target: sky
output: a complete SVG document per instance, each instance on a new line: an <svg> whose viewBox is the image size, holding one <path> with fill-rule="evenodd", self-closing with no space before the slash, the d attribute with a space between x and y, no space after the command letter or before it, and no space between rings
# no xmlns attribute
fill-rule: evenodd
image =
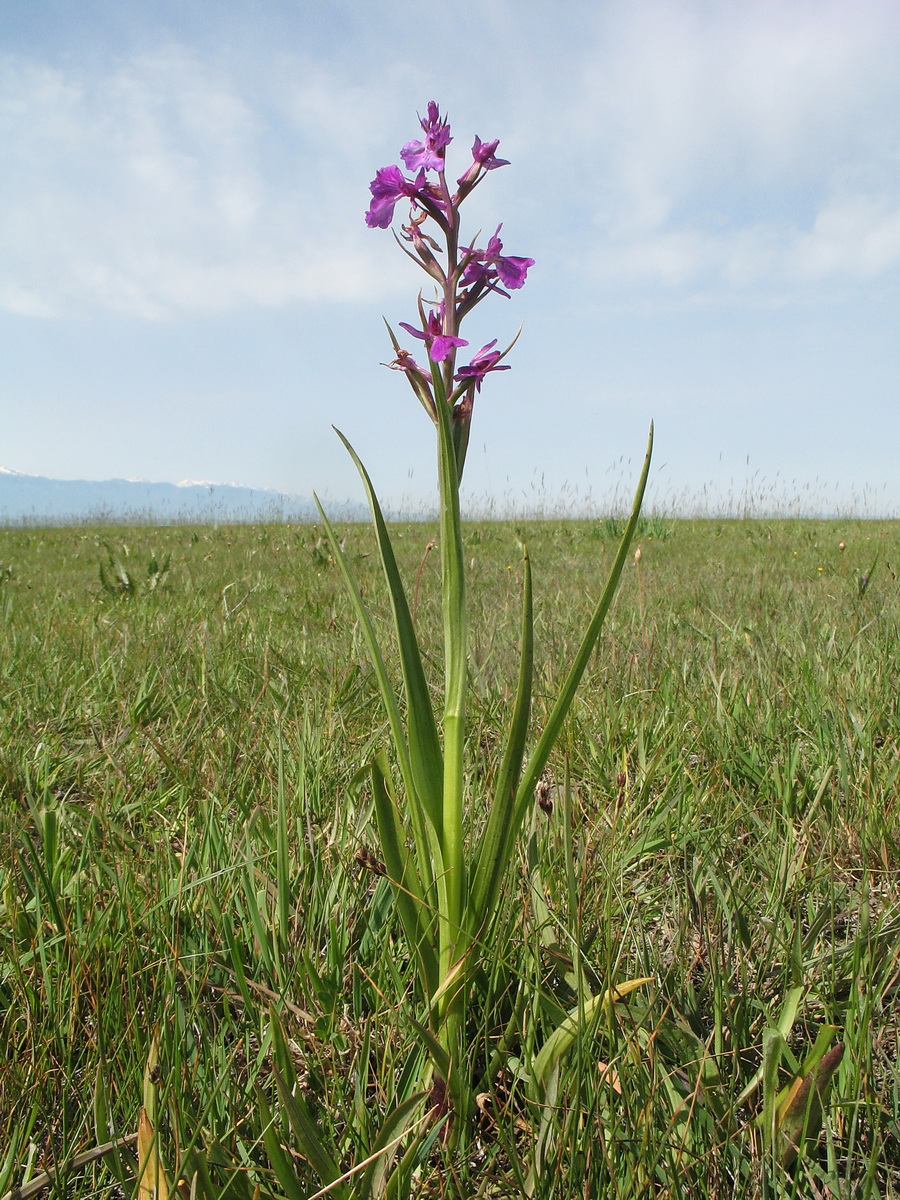
<svg viewBox="0 0 900 1200"><path fill-rule="evenodd" d="M400 373L384 368L392 356L383 322L415 321L417 291L429 283L385 230L367 228L363 218L375 169L395 163L433 98L451 121L450 170L467 168L474 136L496 139L509 166L491 172L463 208L464 234L489 236L502 221L504 252L536 259L523 290L482 303L463 330L472 347L520 335L505 372L488 376L476 404L464 491L472 510L579 512L621 501L634 483L651 419L657 429L652 499L658 509L900 514L900 6L893 0L466 0L428 6L411 0L140 0L0 0L0 464L7 469L62 478L231 481L339 502L361 499L360 483L331 426L340 427L358 449L387 505L426 507L434 497L434 430Z"/></svg>

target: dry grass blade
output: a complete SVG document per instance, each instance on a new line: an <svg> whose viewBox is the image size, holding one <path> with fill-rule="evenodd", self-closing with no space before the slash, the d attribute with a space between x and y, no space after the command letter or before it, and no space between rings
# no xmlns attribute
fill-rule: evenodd
<svg viewBox="0 0 900 1200"><path fill-rule="evenodd" d="M55 1172L42 1172L26 1183L5 1193L0 1200L28 1200L56 1182L57 1178L64 1170L66 1174L75 1172L115 1151L136 1144L139 1134L134 1133L92 1148L75 1156L65 1168Z"/></svg>
<svg viewBox="0 0 900 1200"><path fill-rule="evenodd" d="M137 1142L139 1165L138 1200L168 1200L169 1188L166 1175L158 1149L156 1130L147 1115L146 1110L141 1107L137 1135Z"/></svg>

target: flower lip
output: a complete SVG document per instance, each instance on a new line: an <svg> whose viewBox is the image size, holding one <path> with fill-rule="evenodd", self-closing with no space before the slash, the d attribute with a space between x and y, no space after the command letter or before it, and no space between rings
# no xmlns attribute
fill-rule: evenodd
<svg viewBox="0 0 900 1200"><path fill-rule="evenodd" d="M387 228L392 222L395 204L403 197L408 197L414 202L423 196L426 186L425 170L420 170L414 181L406 179L397 165L390 165L376 171L376 177L369 186L373 199L365 215L367 225L371 228Z"/></svg>

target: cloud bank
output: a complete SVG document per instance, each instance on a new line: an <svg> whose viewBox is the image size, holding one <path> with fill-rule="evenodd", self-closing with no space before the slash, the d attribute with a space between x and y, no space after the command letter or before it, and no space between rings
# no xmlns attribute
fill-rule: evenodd
<svg viewBox="0 0 900 1200"><path fill-rule="evenodd" d="M8 167L0 182L0 200L5 216L0 242L3 266L0 301L8 311L43 317L101 310L150 319L185 312L216 312L248 304L279 305L293 300L354 299L367 292L373 260L360 226L366 197L347 192L346 178L360 173L347 132L351 120L372 109L347 82L308 62L289 59L251 87L190 49L172 44L98 76L7 58L0 63L0 136L8 151Z"/></svg>
<svg viewBox="0 0 900 1200"><path fill-rule="evenodd" d="M594 287L752 293L894 277L900 265L900 10L890 2L763 3L750 5L618 1L598 6L574 4L549 28L537 5L496 3L479 11L481 23L505 32L512 71L463 89L449 69L432 81L396 31L408 21L403 6L383 6L384 21L367 27L380 40L364 63L359 45L323 56L280 46L221 54L210 46L169 39L149 48L90 61L41 59L25 52L0 57L0 132L6 155L0 186L0 307L12 313L44 318L101 312L150 319L294 302L357 301L407 284L387 239L374 239L361 224L368 183L386 134L422 87L495 121L534 184L519 224L535 223L521 243L542 242L573 276ZM521 78L530 80L530 98L522 103Z"/></svg>

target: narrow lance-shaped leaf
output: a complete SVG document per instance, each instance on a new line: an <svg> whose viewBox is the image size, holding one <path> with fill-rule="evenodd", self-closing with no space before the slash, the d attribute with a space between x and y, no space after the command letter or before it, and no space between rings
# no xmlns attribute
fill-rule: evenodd
<svg viewBox="0 0 900 1200"><path fill-rule="evenodd" d="M259 1085L255 1083L254 1088L256 1095L260 1122L262 1126L262 1137L269 1163L282 1189L289 1200L305 1200L306 1193L302 1187L288 1155L282 1146L281 1141L275 1129L272 1116L264 1094Z"/></svg>
<svg viewBox="0 0 900 1200"><path fill-rule="evenodd" d="M524 547L523 609L519 674L514 707L488 820L478 849L469 905L470 919L469 933L473 937L487 936L489 923L495 909L500 888L515 843L512 817L516 793L522 768L530 715L533 673L533 603L531 565L527 551Z"/></svg>
<svg viewBox="0 0 900 1200"><path fill-rule="evenodd" d="M420 1124L429 1117L423 1111L423 1103L428 1093L416 1093L398 1106L388 1114L371 1151L371 1161L366 1169L359 1186L359 1200L375 1200L387 1194L392 1165L403 1136L414 1122Z"/></svg>
<svg viewBox="0 0 900 1200"><path fill-rule="evenodd" d="M407 1018L415 1037L436 1069L439 1076L442 1080L447 1080L452 1070L452 1065L448 1052L427 1026L423 1025L407 1014Z"/></svg>
<svg viewBox="0 0 900 1200"><path fill-rule="evenodd" d="M649 472L653 443L653 427L651 423L646 453L629 520L622 538L606 584L583 640L556 702L546 722L542 735L530 758L518 790L513 818L513 828L517 831L526 812L533 792L556 742L613 600L637 525Z"/></svg>
<svg viewBox="0 0 900 1200"><path fill-rule="evenodd" d="M643 977L630 980L611 987L572 1009L564 1020L552 1033L535 1059L531 1069L530 1092L534 1100L543 1101L547 1084L553 1072L580 1033L589 1027L590 1023L603 1009L608 1008L638 988L653 981L652 977Z"/></svg>
<svg viewBox="0 0 900 1200"><path fill-rule="evenodd" d="M789 990L774 1030L781 1035L782 1039L788 1038L795 1021L804 990L802 986L797 986ZM763 1061L757 1071L739 1095L736 1102L738 1106L744 1104L764 1080L767 1062L766 1056L764 1051ZM776 1079L777 1075L777 1062L776 1064ZM775 1095L773 1088L771 1095ZM778 1062L780 1061L780 1052Z"/></svg>
<svg viewBox="0 0 900 1200"><path fill-rule="evenodd" d="M396 907L410 948L418 958L429 997L437 989L439 981L437 955L429 929L431 923L430 914L421 892L417 873L409 851L404 844L404 833L397 814L396 804L389 788L388 765L382 753L371 764L371 779L374 805L381 849L384 856L387 873L392 885Z"/></svg>
<svg viewBox="0 0 900 1200"><path fill-rule="evenodd" d="M349 1191L345 1184L335 1182L341 1177L341 1169L325 1146L315 1122L309 1112L304 1098L287 1087L284 1079L277 1067L273 1066L280 1108L285 1112L295 1144L295 1148L310 1164L323 1183L330 1186L332 1195L338 1200L349 1196Z"/></svg>
<svg viewBox="0 0 900 1200"><path fill-rule="evenodd" d="M385 665L367 606L363 600L355 579L333 529L317 497L313 495L335 560L339 566L363 634L389 726L404 785L408 796L415 796L415 783L406 736L396 696ZM425 871L430 870L429 840L423 822L421 805L414 802L410 804L410 819L416 844L418 860ZM428 874L423 882L426 890L430 889L433 879ZM425 895L420 886L416 892Z"/></svg>
<svg viewBox="0 0 900 1200"><path fill-rule="evenodd" d="M432 828L440 835L441 823L441 799L443 763L436 722L412 618L385 521L369 475L352 446L339 430L335 430L358 469L368 498L382 566L388 586L398 645L407 703L408 746L417 795L421 801Z"/></svg>
<svg viewBox="0 0 900 1200"><path fill-rule="evenodd" d="M776 1127L777 1105L776 1101L778 1076L785 1041L783 1036L777 1028L770 1026L763 1030L761 1077L763 1092L763 1110L761 1116L764 1140L767 1147L771 1147L774 1142Z"/></svg>

